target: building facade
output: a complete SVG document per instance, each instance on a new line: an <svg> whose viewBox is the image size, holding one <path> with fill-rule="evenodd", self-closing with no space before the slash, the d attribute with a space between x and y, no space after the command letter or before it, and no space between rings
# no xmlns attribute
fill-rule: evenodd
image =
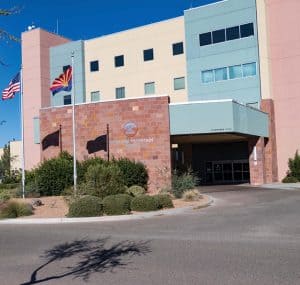
<svg viewBox="0 0 300 285"><path fill-rule="evenodd" d="M293 156L300 145L300 137L295 127L300 123L299 109L300 100L297 90L299 81L297 75L299 39L285 31L296 29L298 22L297 13L300 9L300 2L293 0L280 1L274 0L224 0L217 3L186 10L183 16L133 29L84 41L72 41L39 29L23 33L22 53L24 70L24 97L31 97L32 107L25 107L25 158L26 168L31 168L43 159L57 155L61 149L72 152L70 110L72 100L70 92L61 92L52 97L49 90L50 83L71 64L71 55L74 56L74 86L76 109L77 152L80 159L96 155L107 157L107 152L103 149L91 153L87 143L103 135L108 124L110 133L109 139L111 155L118 157L126 156L143 162L147 165L150 175L150 190L154 191L170 183L170 173L173 168L186 169L191 168L198 176L202 184L245 183L259 184L275 182L282 179L286 175L288 158ZM60 129L60 146L43 147L42 141ZM34 64L29 64L33 57L39 60ZM35 80L38 84L30 84L30 80Z"/></svg>

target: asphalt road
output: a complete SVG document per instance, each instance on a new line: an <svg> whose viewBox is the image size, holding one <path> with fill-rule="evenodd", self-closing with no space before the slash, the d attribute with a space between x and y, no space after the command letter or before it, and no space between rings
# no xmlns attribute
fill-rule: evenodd
<svg viewBox="0 0 300 285"><path fill-rule="evenodd" d="M235 285L300 284L300 190L272 190L250 190L210 193L216 200L214 205L204 209L191 211L177 216L159 217L135 221L82 224L38 225L0 225L0 285L29 284L73 284L106 284L138 285L159 284L165 285L188 284Z"/></svg>

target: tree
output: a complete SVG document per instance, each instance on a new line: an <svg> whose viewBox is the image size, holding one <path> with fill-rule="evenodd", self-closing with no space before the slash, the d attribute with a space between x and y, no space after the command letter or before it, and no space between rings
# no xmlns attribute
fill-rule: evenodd
<svg viewBox="0 0 300 285"><path fill-rule="evenodd" d="M10 176L10 168L11 162L10 149L9 145L5 145L3 149L3 153L0 159L0 177L1 179L5 177Z"/></svg>

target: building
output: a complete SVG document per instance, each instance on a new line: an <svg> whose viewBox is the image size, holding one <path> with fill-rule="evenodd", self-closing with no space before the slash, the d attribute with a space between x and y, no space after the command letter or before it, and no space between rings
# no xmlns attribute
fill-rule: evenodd
<svg viewBox="0 0 300 285"><path fill-rule="evenodd" d="M110 154L116 157L124 156L143 161L149 169L151 192L168 184L172 168L192 168L203 184L243 183L260 184L281 180L286 175L288 158L293 156L300 144L300 134L296 131L300 121L298 113L300 102L298 91L300 83L296 72L300 62L298 55L300 40L297 31L300 2L293 0L280 1L274 0L225 0L212 4L198 7L184 11L184 16L85 41L72 41L40 29L28 31L22 34L22 58L24 70L25 168L32 168L41 160L58 154L61 149L72 152L71 107L71 92L61 92L52 97L49 90L50 83L71 64L71 54L74 54L74 67L77 151L79 159L97 155L108 157L103 149L91 154L87 144L105 135L108 123ZM55 134L60 134L60 147L39 144Z"/></svg>
<svg viewBox="0 0 300 285"><path fill-rule="evenodd" d="M10 170L13 171L20 171L21 168L22 170L22 142L20 141L11 141L9 142L10 152L11 161ZM4 151L3 148L0 148L0 160L2 156Z"/></svg>

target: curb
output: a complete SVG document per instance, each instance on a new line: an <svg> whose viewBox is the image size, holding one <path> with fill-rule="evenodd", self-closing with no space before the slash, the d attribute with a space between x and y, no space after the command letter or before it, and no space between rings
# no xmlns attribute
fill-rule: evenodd
<svg viewBox="0 0 300 285"><path fill-rule="evenodd" d="M79 218L45 218L37 219L31 218L9 219L1 220L0 225L27 225L36 224L40 225L45 224L63 224L80 223L103 222L123 221L140 220L156 217L169 216L180 214L182 214L190 210L197 210L208 207L213 204L214 201L212 197L208 195L206 195L209 199L208 203L198 206L191 206L180 208L171 209L163 210L158 211L146 212L130 215L108 216L95 217Z"/></svg>

